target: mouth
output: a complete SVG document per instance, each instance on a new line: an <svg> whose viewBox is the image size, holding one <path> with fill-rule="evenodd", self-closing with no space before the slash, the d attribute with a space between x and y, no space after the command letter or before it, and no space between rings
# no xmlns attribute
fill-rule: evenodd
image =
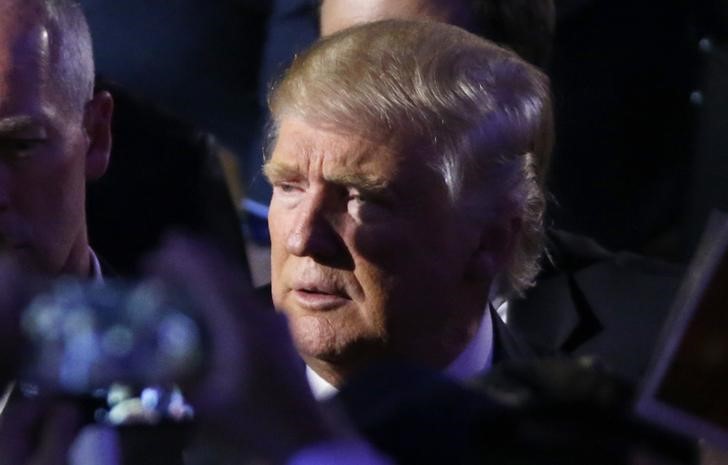
<svg viewBox="0 0 728 465"><path fill-rule="evenodd" d="M332 287L324 286L317 286L298 286L293 288L292 291L295 299L300 306L307 309L317 311L329 311L341 307L352 300L344 291Z"/></svg>

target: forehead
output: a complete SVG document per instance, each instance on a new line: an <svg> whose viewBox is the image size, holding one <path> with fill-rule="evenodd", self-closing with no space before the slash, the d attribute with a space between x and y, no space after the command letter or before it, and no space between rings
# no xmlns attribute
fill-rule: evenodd
<svg viewBox="0 0 728 465"><path fill-rule="evenodd" d="M413 145L406 145L391 138L380 142L365 137L321 129L307 124L300 119L284 118L279 127L279 136L270 159L264 167L265 174L274 186L286 182L300 183L307 186L316 186L338 192L343 188L356 190L364 194L387 200L391 212L397 212L400 218L412 218L422 211L449 205L450 199L443 177L432 167L433 151L424 149L418 149Z"/></svg>
<svg viewBox="0 0 728 465"><path fill-rule="evenodd" d="M322 128L309 124L299 118L285 117L280 122L276 143L268 165L292 168L305 172L318 169L324 177L350 172L396 172L405 157L390 144L385 141L379 142L359 136Z"/></svg>
<svg viewBox="0 0 728 465"><path fill-rule="evenodd" d="M49 78L49 31L38 19L40 13L28 8L11 8L12 2L4 2L0 1L0 116L6 114L27 111L29 107L36 106L44 91Z"/></svg>

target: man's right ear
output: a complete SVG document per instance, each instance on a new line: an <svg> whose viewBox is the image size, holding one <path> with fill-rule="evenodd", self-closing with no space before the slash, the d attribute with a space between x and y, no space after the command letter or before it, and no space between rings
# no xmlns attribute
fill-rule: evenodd
<svg viewBox="0 0 728 465"><path fill-rule="evenodd" d="M110 93L106 91L99 91L94 94L92 99L86 104L83 124L88 143L86 155L86 180L92 180L100 178L106 171L109 163L112 141L111 128L113 109L113 99Z"/></svg>

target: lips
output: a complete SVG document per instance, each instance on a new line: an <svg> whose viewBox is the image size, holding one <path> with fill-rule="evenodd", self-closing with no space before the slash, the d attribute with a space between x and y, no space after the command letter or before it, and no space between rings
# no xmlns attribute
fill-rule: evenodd
<svg viewBox="0 0 728 465"><path fill-rule="evenodd" d="M291 290L295 300L302 307L310 310L319 311L329 311L340 307L351 301L351 299L343 288L331 283L322 283L298 283L292 286Z"/></svg>

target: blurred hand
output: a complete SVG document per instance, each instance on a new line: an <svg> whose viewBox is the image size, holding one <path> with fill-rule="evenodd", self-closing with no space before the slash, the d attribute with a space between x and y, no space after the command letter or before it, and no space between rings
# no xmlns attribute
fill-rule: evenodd
<svg viewBox="0 0 728 465"><path fill-rule="evenodd" d="M181 289L193 300L192 305L200 309L202 322L210 336L209 358L203 378L190 386L191 400L207 440L228 443L243 457L260 457L281 463L302 447L340 434L322 412L311 394L304 375L304 364L295 351L288 330L285 317L272 309L268 299L256 296L242 272L230 264L216 251L199 242L177 237L170 240L150 261L149 269L152 275L165 281L174 289Z"/></svg>
<svg viewBox="0 0 728 465"><path fill-rule="evenodd" d="M5 256L0 256L0 319L1 323L0 328L0 391L15 377L23 347L20 329L20 316L22 311L30 301L34 294L41 286L41 279L29 274L18 266L15 261Z"/></svg>
<svg viewBox="0 0 728 465"><path fill-rule="evenodd" d="M69 448L82 425L82 416L77 408L73 404L65 402L52 402L41 399L31 399L13 398L0 417L0 460L3 464L22 465L66 465Z"/></svg>
<svg viewBox="0 0 728 465"><path fill-rule="evenodd" d="M728 465L728 449L719 447L707 441L700 441L700 454L701 456L700 465Z"/></svg>
<svg viewBox="0 0 728 465"><path fill-rule="evenodd" d="M30 399L25 398L19 393L17 388L11 389L27 347L21 333L20 322L22 312L36 295L46 289L50 280L34 274L23 268L7 256L1 256L0 261L0 352L0 392L14 391L0 413L0 463L16 465L64 465L68 463L68 450L83 424L83 416L80 407L71 402L39 397Z"/></svg>

